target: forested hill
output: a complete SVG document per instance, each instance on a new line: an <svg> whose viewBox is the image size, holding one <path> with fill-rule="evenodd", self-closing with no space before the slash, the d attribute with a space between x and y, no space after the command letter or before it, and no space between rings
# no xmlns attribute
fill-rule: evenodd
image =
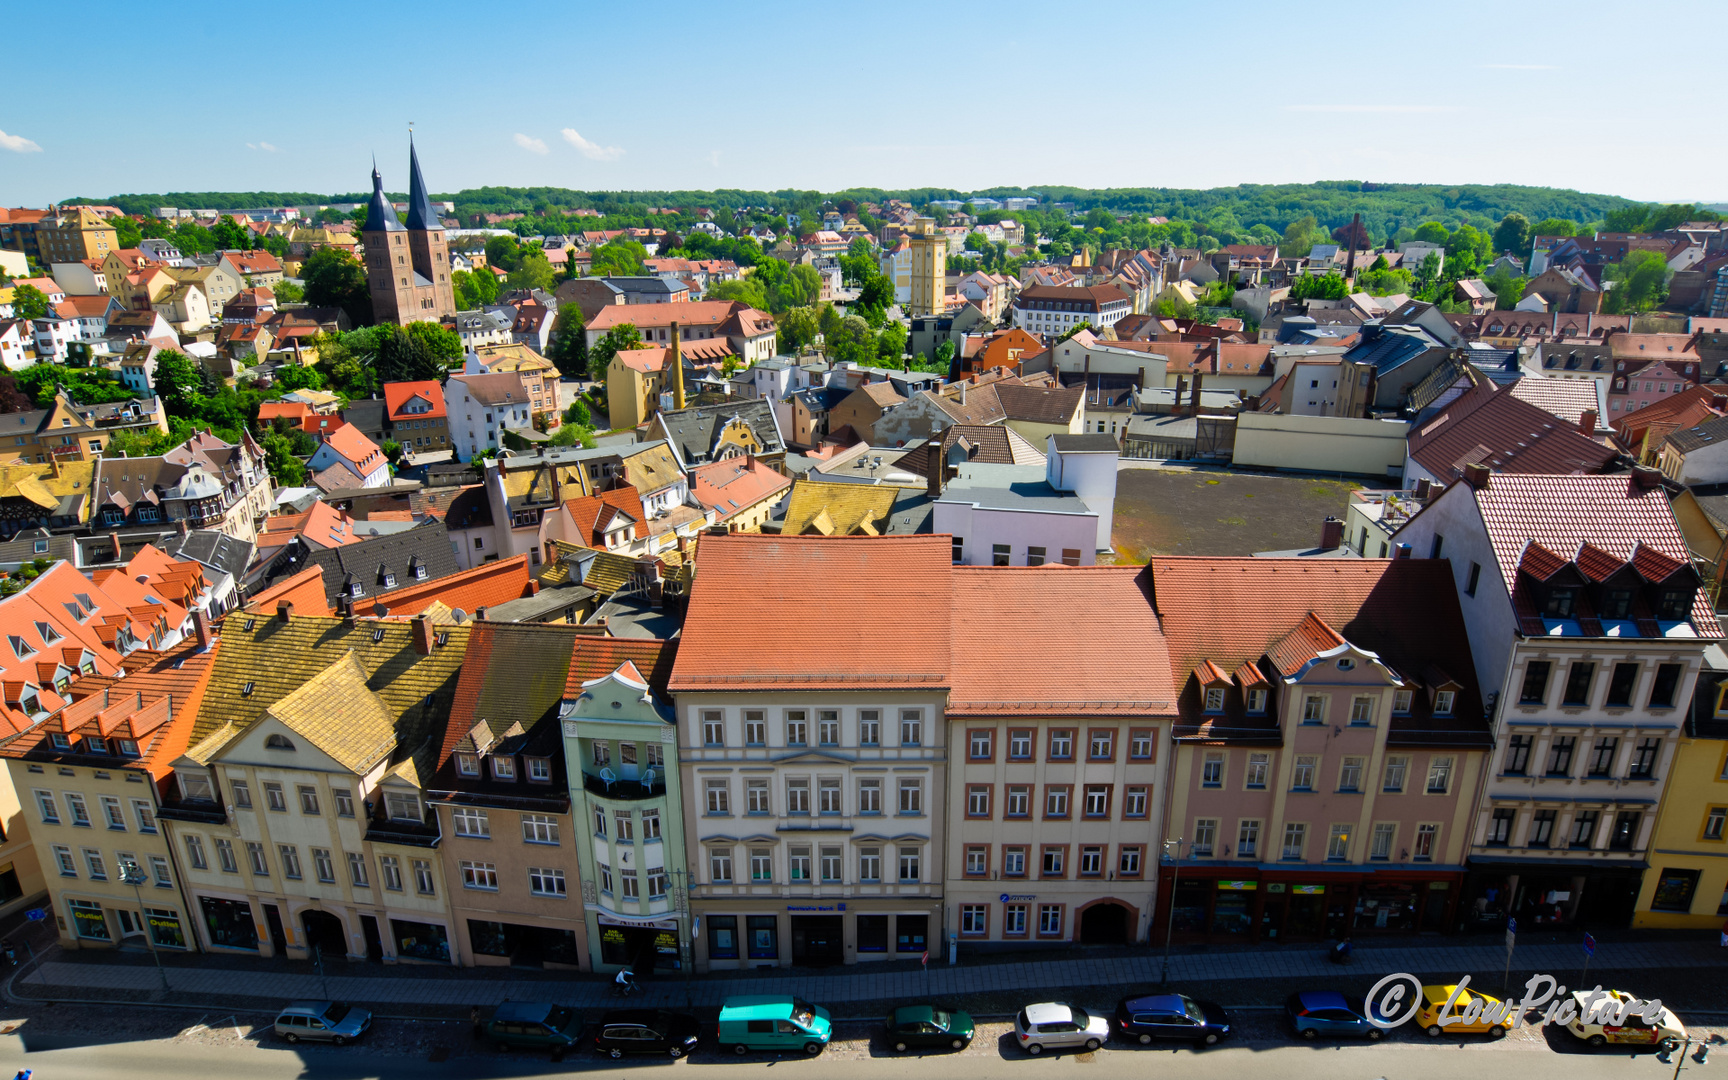
<svg viewBox="0 0 1728 1080"><path fill-rule="evenodd" d="M1240 232L1260 223L1280 232L1292 222L1310 213L1322 226L1337 227L1359 212L1374 235L1388 235L1430 220L1452 225L1494 223L1513 211L1532 221L1559 218L1585 223L1601 220L1611 211L1635 205L1633 200L1572 190L1504 185L1432 185L1326 181L1308 184L1252 185L1206 189L1146 188L1091 189L1056 186L1034 188L992 188L969 193L935 188L896 190L857 188L831 193L790 190L769 192L745 190L596 192L547 187L482 187L434 197L453 200L464 223L474 214L520 212L538 216L585 208L626 215L650 206L732 208L747 206L808 214L828 202L877 202L896 197L919 207L936 200L965 199L969 194L1000 199L1012 196L1038 196L1046 210L1052 202L1070 203L1081 213L1098 207L1117 213L1144 214L1219 225L1219 232ZM151 214L161 206L223 210L364 200L359 192L325 196L302 192L173 192L164 194L116 195L100 200L135 214Z"/></svg>

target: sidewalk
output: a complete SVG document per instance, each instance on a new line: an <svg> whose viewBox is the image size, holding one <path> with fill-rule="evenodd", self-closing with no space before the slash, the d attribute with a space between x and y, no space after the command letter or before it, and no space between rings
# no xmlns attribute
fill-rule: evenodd
<svg viewBox="0 0 1728 1080"><path fill-rule="evenodd" d="M718 1007L724 998L739 994L792 993L821 1004L941 999L971 994L1091 986L1147 986L1158 982L1163 962L1162 952L1136 949L1127 955L1092 958L963 963L952 967L933 956L928 972L861 965L838 972L728 973L694 977L688 984L675 972L659 973L633 1002L650 1007ZM583 1008L616 1006L608 980L592 976L569 979L491 975L496 969L456 969L420 966L379 967L344 963L327 964L327 975L197 965L197 957L176 958L188 962L168 967L171 998L284 1000L328 997L372 1004L451 1008L492 1005L508 999L548 999ZM1342 973L1375 976L1397 972L1434 975L1501 970L1506 952L1499 940L1475 939L1358 946L1349 967L1341 970L1324 958L1324 946L1263 949L1217 949L1171 956L1169 977L1177 985L1251 979L1334 979ZM99 959L67 959L56 950L40 967L10 981L7 992L19 999L105 998L118 993L135 1001L160 990L160 978L147 956L105 954ZM1591 966L1602 971L1728 968L1728 951L1703 940L1603 944ZM1517 947L1513 970L1549 972L1562 979L1578 971L1583 959L1577 944L1532 944Z"/></svg>

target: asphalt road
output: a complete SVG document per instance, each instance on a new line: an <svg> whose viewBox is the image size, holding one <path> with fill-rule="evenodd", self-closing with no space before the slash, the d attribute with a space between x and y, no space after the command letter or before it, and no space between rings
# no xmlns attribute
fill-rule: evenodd
<svg viewBox="0 0 1728 1080"><path fill-rule="evenodd" d="M656 1058L618 1064L578 1054L558 1065L541 1056L492 1055L428 1062L424 1055L380 1055L335 1048L291 1048L270 1040L222 1045L191 1045L161 1041L90 1041L28 1051L16 1034L0 1036L0 1077L31 1067L34 1080L182 1080L207 1077L228 1080L422 1080L576 1076L619 1078L650 1071L667 1079L666 1070L695 1070L692 1080L755 1077L770 1068L834 1080L891 1080L940 1077L944 1080L994 1080L1005 1075L1044 1079L1044 1071L1078 1069L1077 1080L1145 1080L1147 1074L1196 1080L1237 1080L1248 1072L1264 1077L1325 1077L1330 1080L1455 1080L1469 1076L1516 1076L1521 1080L1622 1080L1627 1076L1667 1078L1673 1071L1649 1053L1633 1055L1617 1049L1582 1054L1534 1043L1449 1040L1443 1042L1327 1045L1255 1044L1219 1047L1203 1052L1181 1049L1108 1048L1094 1054L1060 1054L1031 1059L1001 1041L959 1054L894 1055L875 1049L863 1055L828 1054L816 1059L755 1057L743 1061L721 1056L706 1046L692 1058L674 1063ZM1688 1058L1686 1071L1695 1078L1703 1071Z"/></svg>

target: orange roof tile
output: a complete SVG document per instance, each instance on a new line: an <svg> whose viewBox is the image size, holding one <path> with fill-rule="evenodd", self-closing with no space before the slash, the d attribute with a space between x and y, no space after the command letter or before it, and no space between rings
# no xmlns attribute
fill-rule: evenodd
<svg viewBox="0 0 1728 1080"><path fill-rule="evenodd" d="M951 540L948 536L834 537L737 534L704 537L682 633L684 643L670 686L675 691L724 689L888 687L934 690L949 684ZM750 628L749 648L738 647L742 626Z"/></svg>
<svg viewBox="0 0 1728 1080"><path fill-rule="evenodd" d="M459 609L472 614L479 609L532 595L528 555L520 555L510 559L484 563L474 568L390 591L379 598L378 603L388 608L390 618L407 618L417 615L433 604L440 602L452 609ZM356 613L364 615L372 612L357 606ZM321 593L319 606L325 602Z"/></svg>
<svg viewBox="0 0 1728 1080"><path fill-rule="evenodd" d="M383 388L387 414L392 421L407 418L416 419L446 417L446 404L441 385L437 380L384 383ZM408 414L399 414L402 407L416 397L425 398L432 406L431 411Z"/></svg>

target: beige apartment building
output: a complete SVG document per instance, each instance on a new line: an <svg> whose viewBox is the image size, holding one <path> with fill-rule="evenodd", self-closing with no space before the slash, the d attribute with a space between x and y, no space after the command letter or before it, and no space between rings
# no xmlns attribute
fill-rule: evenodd
<svg viewBox="0 0 1728 1080"><path fill-rule="evenodd" d="M428 810L424 782L430 775L464 653L468 628L434 629L428 619L394 622L294 616L287 604L274 616L242 611L227 617L215 673L197 720L192 746L175 763L176 794L165 810L203 949L308 958L315 948L324 955L439 963L456 962L436 816Z"/></svg>
<svg viewBox="0 0 1728 1080"><path fill-rule="evenodd" d="M1137 586L1138 567L953 568L955 626L990 627L985 647L956 653L947 716L952 753L947 800L949 827L945 889L949 928L960 950L1025 947L1030 944L1127 944L1145 940L1154 907L1168 738L1176 707L1158 621ZM1133 665L1098 664L1107 655L1136 657Z"/></svg>

